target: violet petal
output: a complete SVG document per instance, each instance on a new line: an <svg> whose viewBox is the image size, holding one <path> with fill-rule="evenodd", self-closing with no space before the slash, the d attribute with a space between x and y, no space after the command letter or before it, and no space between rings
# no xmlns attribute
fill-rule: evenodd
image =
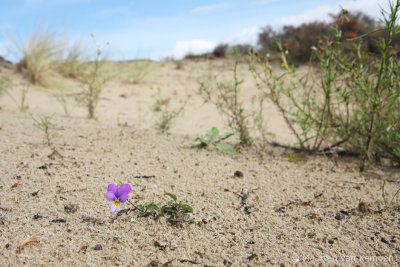
<svg viewBox="0 0 400 267"><path fill-rule="evenodd" d="M121 207L117 206L113 204L110 206L110 211L113 212L117 212L121 211Z"/></svg>
<svg viewBox="0 0 400 267"><path fill-rule="evenodd" d="M118 189L118 188L119 187L114 184L109 184L108 187L107 191L110 192L116 193Z"/></svg>
<svg viewBox="0 0 400 267"><path fill-rule="evenodd" d="M124 202L128 199L128 194L130 193L131 189L130 185L128 184L124 184L120 186L115 194L115 195L118 199L120 201L123 203Z"/></svg>
<svg viewBox="0 0 400 267"><path fill-rule="evenodd" d="M105 195L105 196L108 201L113 201L117 199L114 192L108 191Z"/></svg>
<svg viewBox="0 0 400 267"><path fill-rule="evenodd" d="M115 194L117 192L118 188L117 186L113 184L109 184L107 192L105 195L107 200L109 201L113 201L117 198Z"/></svg>

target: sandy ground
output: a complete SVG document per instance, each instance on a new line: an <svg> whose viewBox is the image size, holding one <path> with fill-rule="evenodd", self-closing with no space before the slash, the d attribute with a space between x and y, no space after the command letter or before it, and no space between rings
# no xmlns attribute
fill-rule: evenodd
<svg viewBox="0 0 400 267"><path fill-rule="evenodd" d="M213 105L205 103L198 94L198 78L210 68L209 62L184 62L183 69L177 69L173 62L153 63L148 74L137 85L121 79L110 81L103 94L96 113L97 120L88 120L83 107L75 107L72 95L80 89L75 81L65 80L63 90L72 111L69 117L64 116L62 108L54 96L59 90L30 87L27 97L28 110L22 113L6 94L0 95L0 266L40 265L49 266L95 266L110 265L133 266L302 266L311 265L334 266L395 266L400 264L400 226L399 211L383 211L382 190L383 179L387 180L387 195L391 196L400 186L399 169L379 166L372 166L362 174L357 171L357 160L353 158L341 158L337 168L329 157L303 155L297 156L288 151L271 147L246 149L235 155L224 155L210 148L200 150L191 148L192 141L214 125L226 131L223 119ZM129 196L132 203L163 202L169 200L163 193L170 192L176 194L180 200L192 206L194 223L174 227L164 219L140 218L133 213L123 214L113 221L114 215L109 210L109 203L104 196L110 183L118 184L129 183L133 189ZM166 96L171 96L171 105L176 106L188 96L192 95L182 117L178 117L169 134L158 133L152 126L157 117L151 110L154 100L153 96L158 86ZM52 151L46 144L44 134L35 127L30 114L53 115L52 123L58 130L52 141L63 157L48 158ZM270 139L289 144L294 139L272 105L265 108L268 128L273 135ZM243 100L249 104L255 86L245 64L238 69L244 79ZM10 92L17 100L26 81L11 70L2 68L0 72L1 77L11 77L15 86ZM223 77L229 77L233 67L232 62L215 61L211 67ZM32 236L40 242L29 244L17 251L22 242ZM238 170L244 175L233 175ZM249 197L242 203L246 192Z"/></svg>

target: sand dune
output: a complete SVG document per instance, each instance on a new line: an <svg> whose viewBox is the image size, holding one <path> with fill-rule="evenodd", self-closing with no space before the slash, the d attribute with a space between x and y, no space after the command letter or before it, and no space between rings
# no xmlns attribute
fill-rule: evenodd
<svg viewBox="0 0 400 267"><path fill-rule="evenodd" d="M75 106L73 95L79 91L79 83L65 79L63 91L72 110L70 117L66 117L54 94L62 91L31 86L27 96L28 111L22 113L6 94L0 95L0 265L91 266L113 265L130 266L193 266L198 262L206 266L290 266L294 265L393 266L400 264L400 224L398 211L383 211L382 188L383 180L387 179L386 189L390 197L400 187L400 175L398 169L373 165L364 174L357 171L357 158L341 158L337 167L328 156L295 155L290 151L273 147L244 149L235 155L224 155L211 148L201 149L190 148L194 139L213 126L226 130L223 118L213 105L204 102L198 94L198 78L211 67L221 80L231 77L232 61L214 61L212 66L203 61L185 61L181 70L171 62L152 63L151 70L139 84L124 82L125 77L118 77L107 84L96 112L96 120L87 120L85 108ZM165 192L171 192L194 209L192 216L194 223L173 226L164 219L139 218L134 212L120 215L115 221L105 197L107 186L112 183L117 185L128 183L132 186L129 200L135 204L166 201ZM156 87L161 88L163 94L171 97L171 106L178 106L189 94L191 97L183 115L178 117L169 134L158 133L152 126L157 118L151 108ZM269 131L275 135L270 139L288 144L295 141L274 107L267 104L265 112ZM54 145L63 157L48 158L52 151L46 144L44 134L34 126L31 114L53 115L52 123L58 130L53 139ZM246 64L241 64L239 74L244 80L242 96L247 106L256 89ZM9 69L1 68L1 77L11 78L15 86L9 93L18 99L21 88L27 84L20 75ZM32 242L17 250L25 239L36 237L39 242ZM227 139L227 145L234 145L235 141ZM124 203L123 208L131 207L129 203ZM244 175L233 175L238 170Z"/></svg>

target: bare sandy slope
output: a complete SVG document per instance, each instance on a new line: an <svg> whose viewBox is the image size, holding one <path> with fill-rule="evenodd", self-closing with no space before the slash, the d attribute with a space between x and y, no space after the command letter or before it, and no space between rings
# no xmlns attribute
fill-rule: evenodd
<svg viewBox="0 0 400 267"><path fill-rule="evenodd" d="M197 78L208 66L203 62L186 62L183 69L177 71L173 63L156 63L140 85L112 81L107 87L97 111L97 120L87 120L84 108L76 107L68 118L63 115L62 108L53 95L55 90L31 88L28 94L28 112L20 112L7 94L0 95L0 265L91 266L113 265L132 266L161 266L169 261L171 266L196 266L192 261L209 266L241 266L298 265L393 266L400 264L400 227L399 212L380 211L383 207L381 192L383 179L389 180L386 188L390 197L400 186L400 170L373 166L364 174L357 173L357 160L349 158L341 159L337 168L329 158L309 156L292 156L291 152L269 147L264 150L250 149L233 156L221 154L211 148L202 150L190 148L192 141L214 125L226 130L223 120L212 105L205 104L196 93L198 87ZM170 192L193 207L193 225L172 226L165 219L139 218L133 213L124 214L114 221L105 194L109 183L119 184L129 183L133 189L129 199L136 204L152 201L163 202L169 199L163 193ZM188 95L193 95L183 116L178 118L170 134L161 134L151 128L156 116L150 111L153 103L151 84L154 89L158 86L179 103ZM53 115L52 123L59 129L54 138L55 145L63 157L49 158L51 151L45 143L44 135L34 125L29 113ZM267 107L268 123L277 140L283 142L294 141L273 107ZM23 79L7 70L2 70L2 75L12 77L16 87L9 92L17 98ZM29 237L36 237L41 242L28 244L17 254L19 245ZM221 61L214 66L229 74L232 64ZM79 89L74 81L64 81L72 89L65 92L72 94ZM243 87L251 89L253 85L248 72ZM235 171L243 172L243 177L234 176ZM247 192L249 197L242 204L243 196ZM152 178L134 178L138 176L152 176ZM77 209L71 209L71 204L79 205ZM249 100L251 93L242 95ZM246 74L246 65L240 67ZM73 107L72 95L69 100Z"/></svg>

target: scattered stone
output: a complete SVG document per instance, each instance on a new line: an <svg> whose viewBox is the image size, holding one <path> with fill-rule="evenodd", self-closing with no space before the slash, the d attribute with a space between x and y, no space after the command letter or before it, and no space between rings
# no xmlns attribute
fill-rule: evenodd
<svg viewBox="0 0 400 267"><path fill-rule="evenodd" d="M225 259L224 258L223 263L225 266L232 266L232 262L229 261Z"/></svg>
<svg viewBox="0 0 400 267"><path fill-rule="evenodd" d="M106 222L100 219L88 216L82 216L82 221L85 222L93 223L94 225L98 224L96 225L104 225L105 223Z"/></svg>
<svg viewBox="0 0 400 267"><path fill-rule="evenodd" d="M338 212L335 216L336 221L337 220L340 220L344 219L344 216L339 213Z"/></svg>
<svg viewBox="0 0 400 267"><path fill-rule="evenodd" d="M83 245L85 246L82 246L78 252L78 253L83 252L81 253L86 254L86 251L88 247L88 245Z"/></svg>
<svg viewBox="0 0 400 267"><path fill-rule="evenodd" d="M258 255L254 253L252 254L246 258L250 261L253 260L253 259L258 257Z"/></svg>
<svg viewBox="0 0 400 267"><path fill-rule="evenodd" d="M238 170L237 169L234 173L234 177L242 178L244 176L243 172L242 172Z"/></svg>
<svg viewBox="0 0 400 267"><path fill-rule="evenodd" d="M102 245L98 244L96 246L95 244L94 250L102 250L102 248L103 250Z"/></svg>
<svg viewBox="0 0 400 267"><path fill-rule="evenodd" d="M56 223L66 223L66 220L64 219L53 219L55 220L51 220L51 222Z"/></svg>
<svg viewBox="0 0 400 267"><path fill-rule="evenodd" d="M154 241L154 246L160 249L161 250L165 250L167 246L168 245L163 245L158 242L159 241Z"/></svg>
<svg viewBox="0 0 400 267"><path fill-rule="evenodd" d="M70 203L70 204L64 206L64 211L67 213L74 213L78 210L79 206L78 204L74 204Z"/></svg>
<svg viewBox="0 0 400 267"><path fill-rule="evenodd" d="M44 217L42 216L38 213L36 213L33 217L34 220L36 220Z"/></svg>
<svg viewBox="0 0 400 267"><path fill-rule="evenodd" d="M389 241L387 241L383 236L381 239L381 242L386 243L384 244L390 245Z"/></svg>

